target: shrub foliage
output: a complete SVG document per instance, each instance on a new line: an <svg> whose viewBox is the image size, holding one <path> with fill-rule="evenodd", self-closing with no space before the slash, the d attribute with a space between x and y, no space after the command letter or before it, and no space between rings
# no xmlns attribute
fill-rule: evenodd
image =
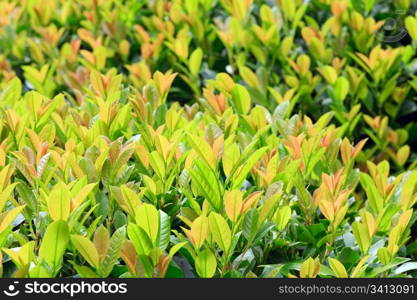
<svg viewBox="0 0 417 300"><path fill-rule="evenodd" d="M417 244L413 227L416 220L417 178L414 146L417 139L415 118L417 25L416 2L409 0L382 1L358 0L154 0L70 0L23 0L0 0L0 276L15 277L415 277Z"/></svg>

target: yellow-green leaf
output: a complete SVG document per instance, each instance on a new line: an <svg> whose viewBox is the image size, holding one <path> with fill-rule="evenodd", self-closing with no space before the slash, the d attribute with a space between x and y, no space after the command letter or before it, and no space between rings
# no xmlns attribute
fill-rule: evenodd
<svg viewBox="0 0 417 300"><path fill-rule="evenodd" d="M222 216L217 213L212 212L209 216L209 225L210 231L214 239L214 240L224 252L228 253L231 244L232 238L232 234L230 229L229 226L226 221Z"/></svg>
<svg viewBox="0 0 417 300"><path fill-rule="evenodd" d="M330 266L333 271L338 278L348 278L348 275L345 268L342 263L340 263L337 259L331 258L329 256L328 261Z"/></svg>
<svg viewBox="0 0 417 300"><path fill-rule="evenodd" d="M336 81L334 85L334 92L336 100L340 102L343 102L348 94L349 90L349 83L347 79L343 77L339 77Z"/></svg>
<svg viewBox="0 0 417 300"><path fill-rule="evenodd" d="M362 223L356 222L352 224L352 230L355 238L363 254L367 254L371 241L367 228Z"/></svg>
<svg viewBox="0 0 417 300"><path fill-rule="evenodd" d="M229 176L233 168L239 159L240 155L240 151L238 146L235 142L230 145L226 145L225 143L225 148L223 153L222 162L224 173L228 176Z"/></svg>
<svg viewBox="0 0 417 300"><path fill-rule="evenodd" d="M318 70L320 73L328 83L333 84L336 82L337 78L337 73L335 69L333 67L329 66L325 66L318 69Z"/></svg>
<svg viewBox="0 0 417 300"><path fill-rule="evenodd" d="M62 264L62 259L68 244L69 240L69 231L68 226L65 221L59 220L61 221L56 221L48 225L39 250L39 257L42 261L42 259L48 264L52 271L50 275L51 277L55 277Z"/></svg>
<svg viewBox="0 0 417 300"><path fill-rule="evenodd" d="M25 206L19 206L7 212L0 214L0 233L4 231L16 218L21 212Z"/></svg>
<svg viewBox="0 0 417 300"><path fill-rule="evenodd" d="M95 187L98 184L94 183L91 183L93 184L88 184L81 189L75 197L75 198L72 199L72 209L75 209L79 207L85 200Z"/></svg>
<svg viewBox="0 0 417 300"><path fill-rule="evenodd" d="M288 206L284 206L280 208L279 208L276 213L274 217L274 220L277 226L278 231L282 231L288 223L291 217L291 208Z"/></svg>
<svg viewBox="0 0 417 300"><path fill-rule="evenodd" d="M417 41L417 18L416 18L412 16L408 16L405 20L405 25L408 32L414 41Z"/></svg>
<svg viewBox="0 0 417 300"><path fill-rule="evenodd" d="M35 241L31 241L18 248L9 249L3 248L2 251L6 253L18 267L19 268L24 268L28 266L33 260L35 255L34 253Z"/></svg>
<svg viewBox="0 0 417 300"><path fill-rule="evenodd" d="M62 187L63 188L55 188L50 194L47 200L47 204L50 216L54 221L61 220L67 221L70 215L71 203L71 194L66 188Z"/></svg>
<svg viewBox="0 0 417 300"><path fill-rule="evenodd" d="M14 189L17 184L18 183L14 183L7 186L0 194L0 212L3 210L5 205L7 201Z"/></svg>
<svg viewBox="0 0 417 300"><path fill-rule="evenodd" d="M88 263L93 267L97 269L99 266L99 255L93 243L88 239L80 235L71 235L71 241L74 246L77 250Z"/></svg>
<svg viewBox="0 0 417 300"><path fill-rule="evenodd" d="M194 52L190 55L189 62L189 67L191 74L195 76L196 75L199 73L203 56L203 52L202 52L201 48L197 48L197 49L193 51Z"/></svg>
<svg viewBox="0 0 417 300"><path fill-rule="evenodd" d="M320 263L318 259L314 259L310 257L301 265L300 270L300 277L303 278L315 278L319 272L320 270Z"/></svg>
<svg viewBox="0 0 417 300"><path fill-rule="evenodd" d="M156 246L158 241L159 231L159 226L160 222L159 220L160 216L158 210L151 204L146 203L136 208L135 213L135 218L137 225L141 227L148 235L154 245Z"/></svg>
<svg viewBox="0 0 417 300"><path fill-rule="evenodd" d="M205 278L209 278L213 277L216 271L217 263L215 255L208 249L206 249L201 252L198 255L195 262L197 274L201 277Z"/></svg>
<svg viewBox="0 0 417 300"><path fill-rule="evenodd" d="M238 112L239 113L243 114L247 114L249 111L251 106L251 102L249 93L245 87L239 84L235 84L235 85L232 90L232 95L233 101Z"/></svg>

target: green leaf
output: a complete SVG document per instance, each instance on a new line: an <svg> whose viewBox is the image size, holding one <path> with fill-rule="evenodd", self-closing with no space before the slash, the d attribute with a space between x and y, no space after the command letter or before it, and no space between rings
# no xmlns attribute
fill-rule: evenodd
<svg viewBox="0 0 417 300"><path fill-rule="evenodd" d="M142 228L137 225L133 223L129 223L127 231L129 239L132 241L138 255L148 255L150 251L153 247L152 242L148 235Z"/></svg>
<svg viewBox="0 0 417 300"><path fill-rule="evenodd" d="M336 100L341 103L344 101L349 91L349 83L347 79L343 77L339 77L336 81L334 85L334 92Z"/></svg>
<svg viewBox="0 0 417 300"><path fill-rule="evenodd" d="M228 253L231 244L232 238L232 234L230 229L229 226L224 218L220 215L218 213L212 212L209 216L209 226L211 234L212 234L215 241L224 252Z"/></svg>
<svg viewBox="0 0 417 300"><path fill-rule="evenodd" d="M390 263L392 258L392 257L387 248L385 247L381 247L383 248L378 249L377 254L378 259L380 260L383 265L386 265Z"/></svg>
<svg viewBox="0 0 417 300"><path fill-rule="evenodd" d="M371 243L371 239L368 232L367 228L362 224L358 222L354 222L352 226L352 230L355 238L363 254L367 254L368 251Z"/></svg>
<svg viewBox="0 0 417 300"><path fill-rule="evenodd" d="M239 84L235 84L232 90L232 97L233 101L238 113L242 114L246 114L249 112L251 105L250 95L246 88L243 86Z"/></svg>
<svg viewBox="0 0 417 300"><path fill-rule="evenodd" d="M13 106L19 99L21 96L22 88L22 84L18 77L16 76L7 83L7 84L0 95L0 102L6 104Z"/></svg>
<svg viewBox="0 0 417 300"><path fill-rule="evenodd" d="M171 230L171 221L169 216L164 212L160 210L159 212L160 214L160 231L159 236L158 247L164 251L167 247L169 243Z"/></svg>
<svg viewBox="0 0 417 300"><path fill-rule="evenodd" d="M173 257L181 248L187 244L187 242L182 242L177 244L176 244L171 248L169 252L169 256Z"/></svg>
<svg viewBox="0 0 417 300"><path fill-rule="evenodd" d="M368 198L368 202L372 209L377 213L379 213L383 208L383 200L381 196L380 196L376 187L372 179L369 175L365 173L361 173L360 176L360 182L365 191Z"/></svg>
<svg viewBox="0 0 417 300"><path fill-rule="evenodd" d="M229 176L233 168L238 160L240 155L240 151L238 146L235 142L230 145L226 145L225 143L224 150L222 160L223 169L226 176Z"/></svg>
<svg viewBox="0 0 417 300"><path fill-rule="evenodd" d="M11 225L10 227L6 227L3 231L0 231L0 248L4 246L7 241L7 239L11 233L12 231ZM1 218L1 214L0 216Z"/></svg>
<svg viewBox="0 0 417 300"><path fill-rule="evenodd" d="M54 221L61 220L67 221L70 215L71 203L71 194L66 188L62 187L63 188L55 188L50 194L47 200L47 204L50 216Z"/></svg>
<svg viewBox="0 0 417 300"><path fill-rule="evenodd" d="M249 241L252 241L257 233L258 227L259 214L255 209L251 209L246 215L244 219L243 226L243 234L245 238Z"/></svg>
<svg viewBox="0 0 417 300"><path fill-rule="evenodd" d="M198 189L199 194L209 201L209 202L215 209L219 211L222 205L221 193L221 189L218 177L203 161L198 160L195 163L193 168L189 170L191 176L193 181L193 185Z"/></svg>
<svg viewBox="0 0 417 300"><path fill-rule="evenodd" d="M300 277L303 278L315 278L320 271L321 267L320 263L318 259L314 259L311 257L310 257L302 263L300 267Z"/></svg>
<svg viewBox="0 0 417 300"><path fill-rule="evenodd" d="M198 136L194 135L188 134L188 141L192 147L197 153L201 159L205 161L209 167L210 168L214 168L215 166L215 159L213 155L213 152L209 144L202 138Z"/></svg>
<svg viewBox="0 0 417 300"><path fill-rule="evenodd" d="M73 263L74 268L78 274L82 278L98 278L99 276L92 270L89 267L85 266L81 266L74 264Z"/></svg>
<svg viewBox="0 0 417 300"><path fill-rule="evenodd" d="M288 223L291 217L291 208L288 206L284 206L279 208L275 215L274 220L277 226L278 231L282 231Z"/></svg>
<svg viewBox="0 0 417 300"><path fill-rule="evenodd" d="M411 37L414 41L417 41L417 18L416 18L412 16L408 16L405 20L405 25L407 30Z"/></svg>
<svg viewBox="0 0 417 300"><path fill-rule="evenodd" d="M166 170L164 161L162 156L159 152L155 151L153 151L149 156L149 161L152 168L161 180L164 180L166 174Z"/></svg>
<svg viewBox="0 0 417 300"><path fill-rule="evenodd" d="M285 17L289 19L293 19L295 15L296 11L296 4L294 1L290 0L282 0L281 3L282 7L281 7Z"/></svg>
<svg viewBox="0 0 417 300"><path fill-rule="evenodd" d="M210 251L210 250L206 249L199 253L196 259L195 264L196 270L198 275L203 278L209 278L213 277L216 271L217 263L215 255Z"/></svg>
<svg viewBox="0 0 417 300"><path fill-rule="evenodd" d="M5 206L7 201L17 184L18 183L14 183L7 186L0 194L0 213L4 208Z"/></svg>
<svg viewBox="0 0 417 300"><path fill-rule="evenodd" d="M34 260L35 256L34 249L35 245L35 241L30 241L20 247L21 248L7 249L3 248L2 251L5 252L16 265L19 269L23 270L29 267L30 263Z"/></svg>
<svg viewBox="0 0 417 300"><path fill-rule="evenodd" d="M328 257L329 264L332 270L338 278L347 278L349 277L347 273L345 268L342 263L341 263L336 259Z"/></svg>
<svg viewBox="0 0 417 300"><path fill-rule="evenodd" d="M4 231L17 217L21 212L25 206L23 205L24 206L20 206L13 209L4 213L0 214L0 233Z"/></svg>
<svg viewBox="0 0 417 300"><path fill-rule="evenodd" d="M98 184L94 183L92 184L88 184L81 189L73 199L73 209L75 209L79 207L85 200L92 191L96 186Z"/></svg>
<svg viewBox="0 0 417 300"><path fill-rule="evenodd" d="M201 48L196 48L198 49L194 50L189 59L189 67L191 74L195 76L199 73L202 61L203 56L203 52Z"/></svg>
<svg viewBox="0 0 417 300"><path fill-rule="evenodd" d="M267 150L268 149L266 146L255 151L244 163L233 175L231 180L232 184L232 189L236 189L240 188L242 184L248 175L248 174L259 160L262 156Z"/></svg>
<svg viewBox="0 0 417 300"><path fill-rule="evenodd" d="M157 247L158 243L160 226L160 215L157 209L151 204L145 203L138 207L135 211L135 218L136 224L143 229L151 240L152 244Z"/></svg>
<svg viewBox="0 0 417 300"><path fill-rule="evenodd" d="M332 84L336 84L335 83L337 79L337 73L335 69L331 66L324 66L318 69L320 73L328 83Z"/></svg>
<svg viewBox="0 0 417 300"><path fill-rule="evenodd" d="M110 240L110 245L107 254L102 262L98 271L101 277L108 277L113 269L116 263L120 256L120 252L121 250L122 244L125 240L126 231L125 227L121 227L114 232Z"/></svg>
<svg viewBox="0 0 417 300"><path fill-rule="evenodd" d="M70 240L71 238L71 242L77 250L82 256L90 265L96 269L100 268L99 267L99 255L93 243L88 239L80 235L71 235Z"/></svg>
<svg viewBox="0 0 417 300"><path fill-rule="evenodd" d="M62 265L62 259L68 244L70 236L68 227L65 221L59 220L48 225L39 250L39 259L45 261L50 267L52 271L51 277L55 277Z"/></svg>
<svg viewBox="0 0 417 300"><path fill-rule="evenodd" d="M389 264L382 267L376 268L375 268L368 273L367 272L366 277L370 278L374 278L383 273L390 270L399 265L403 264L411 259L408 258L396 257Z"/></svg>
<svg viewBox="0 0 417 300"><path fill-rule="evenodd" d="M378 230L383 232L388 231L391 225L393 216L401 209L401 206L395 203L391 203L386 206L383 209L379 214L377 220L377 226Z"/></svg>

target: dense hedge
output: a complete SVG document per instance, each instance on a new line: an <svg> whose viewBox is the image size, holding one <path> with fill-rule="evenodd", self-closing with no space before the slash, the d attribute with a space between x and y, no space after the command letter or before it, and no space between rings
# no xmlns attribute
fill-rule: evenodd
<svg viewBox="0 0 417 300"><path fill-rule="evenodd" d="M417 134L416 71L417 26L416 3L410 0L383 1L357 0L153 0L72 0L28 1L0 0L0 275L20 277L406 277L417 276L415 229L417 192L416 149Z"/></svg>

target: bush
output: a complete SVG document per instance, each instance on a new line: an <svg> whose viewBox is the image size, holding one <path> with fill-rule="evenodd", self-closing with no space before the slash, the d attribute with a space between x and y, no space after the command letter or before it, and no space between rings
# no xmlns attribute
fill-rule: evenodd
<svg viewBox="0 0 417 300"><path fill-rule="evenodd" d="M0 112L0 275L9 277L415 277L417 244L414 233L417 174L413 144L416 140L415 110L417 17L410 13L417 5L406 0L382 3L376 1L314 0L309 2L289 0L266 1L246 0L69 1L53 0L47 6L40 1L0 1ZM394 16L398 26L393 30L389 25Z"/></svg>

